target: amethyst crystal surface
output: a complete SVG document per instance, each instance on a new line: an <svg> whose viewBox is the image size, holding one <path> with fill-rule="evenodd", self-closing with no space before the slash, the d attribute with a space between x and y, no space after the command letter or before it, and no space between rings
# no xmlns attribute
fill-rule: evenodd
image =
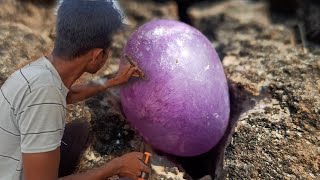
<svg viewBox="0 0 320 180"><path fill-rule="evenodd" d="M223 135L228 124L230 108L227 82L222 65L216 52L209 40L200 32L194 28L186 24L171 20L156 20L148 23L139 28L129 39L124 49L122 61L122 64L126 62L124 55L127 55L136 61L139 66L144 72L146 76L144 80L138 79L131 79L130 82L121 88L120 93L123 111L128 120L145 139L155 148L168 153L180 156L195 156L206 152L218 143Z"/></svg>

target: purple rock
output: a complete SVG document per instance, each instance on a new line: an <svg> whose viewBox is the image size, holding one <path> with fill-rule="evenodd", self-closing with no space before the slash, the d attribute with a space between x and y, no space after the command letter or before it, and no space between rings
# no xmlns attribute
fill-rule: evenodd
<svg viewBox="0 0 320 180"><path fill-rule="evenodd" d="M146 140L157 149L161 150L168 153L180 156L194 156L204 153L208 151L219 142L225 131L228 123L230 108L227 82L222 65L216 52L209 40L200 32L194 28L186 24L171 20L155 20L144 25L137 30L129 39L124 49L124 54L135 59L140 68L145 72L146 78L143 80L133 79L126 85L122 87L120 93L123 110L128 120ZM123 57L122 64L126 61Z"/></svg>

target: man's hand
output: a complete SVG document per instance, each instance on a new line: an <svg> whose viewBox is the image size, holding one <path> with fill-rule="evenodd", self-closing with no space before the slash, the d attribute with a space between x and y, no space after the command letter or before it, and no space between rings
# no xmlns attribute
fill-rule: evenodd
<svg viewBox="0 0 320 180"><path fill-rule="evenodd" d="M129 64L127 64L121 67L115 78L109 80L107 83L109 83L109 86L115 86L120 85L125 83L129 80L131 76L138 77L139 77L139 72L144 78L144 73L139 69L136 63L134 63L135 65L135 67L134 67Z"/></svg>
<svg viewBox="0 0 320 180"><path fill-rule="evenodd" d="M144 73L138 68L137 64L133 62L135 65L135 67L133 67L128 64L124 66L122 66L115 78L110 79L100 83L73 85L67 96L67 103L70 104L78 102L86 99L104 91L109 88L112 87L126 83L132 76L136 77L140 77L140 74L143 78L144 77Z"/></svg>
<svg viewBox="0 0 320 180"><path fill-rule="evenodd" d="M148 173L150 172L150 168L142 162L143 154L138 152L132 152L127 154L126 154L116 159L118 162L119 160L120 167L118 170L118 175L121 177L127 177L135 180L138 179L139 176L141 176L142 172Z"/></svg>
<svg viewBox="0 0 320 180"><path fill-rule="evenodd" d="M90 170L89 171L60 178L59 180L75 180L73 179L82 180L88 180L86 179L96 180L105 179L112 176L117 175L121 177L127 177L136 180L141 175L142 171L146 173L150 173L150 168L141 161L143 154L138 152L133 152L124 155L118 158L116 158L109 163L96 169ZM58 173L60 156L60 148L58 148L49 152L28 154L24 153L22 155L23 167L24 175L24 179L29 180L44 180L42 179L51 180L58 180Z"/></svg>

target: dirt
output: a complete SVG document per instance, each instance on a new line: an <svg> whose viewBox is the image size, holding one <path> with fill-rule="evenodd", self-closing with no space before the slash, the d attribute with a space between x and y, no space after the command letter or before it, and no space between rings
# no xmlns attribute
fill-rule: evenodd
<svg viewBox="0 0 320 180"><path fill-rule="evenodd" d="M152 161L153 171L149 179L198 179L257 179L320 179L320 95L320 49L318 45L309 42L304 50L302 44L296 41L296 33L288 24L292 23L292 19L287 23L285 17L280 23L271 18L267 4L261 1L257 2L232 0L215 3L194 4L189 10L192 24L206 35L218 52L223 64L229 84L231 99L231 115L230 124L225 135L219 144L209 152L201 156L190 158L181 158L168 155L154 150L143 142L142 138L132 129L121 112L121 106L117 88L112 89L91 98L87 101L68 106L67 123L80 118L91 122L94 142L84 155L78 168L79 172L99 166L115 157L131 151L150 150L154 155ZM13 71L50 51L54 38L55 6L51 5L23 2L12 0L0 0L0 60L0 86ZM112 48L113 52L108 66L106 66L95 75L86 74L77 82L85 82L113 76L117 72L119 59L122 49L130 35L135 29L144 23L157 18L178 19L178 9L175 2L156 3L151 1L134 0L130 1L120 0L121 4L126 12L126 19L127 27L116 35ZM317 32L316 26L311 26L312 32Z"/></svg>
<svg viewBox="0 0 320 180"><path fill-rule="evenodd" d="M320 76L319 64L320 60L319 47L310 43L307 54L302 50L301 45L295 45L291 40L293 35L292 30L283 25L272 24L268 19L262 22L260 17L269 15L264 3L234 2L212 6L212 12L224 12L204 16L200 16L195 7L194 11L197 27L205 33L214 43L219 51L232 91L241 95L242 100L240 106L242 111L230 143L225 152L224 167L227 172L226 179L315 179L319 178L320 154L319 150L320 120L319 106L320 102L318 81Z"/></svg>

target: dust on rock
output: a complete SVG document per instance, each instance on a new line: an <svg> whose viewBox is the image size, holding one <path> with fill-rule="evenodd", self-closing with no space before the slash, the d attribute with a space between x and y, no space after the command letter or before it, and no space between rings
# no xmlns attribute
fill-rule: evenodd
<svg viewBox="0 0 320 180"><path fill-rule="evenodd" d="M196 25L207 34L214 31L213 42L224 57L223 62L227 76L231 84L231 89L237 93L245 92L244 99L240 104L242 111L230 144L226 150L224 165L228 172L226 177L231 179L236 178L246 179L273 178L307 178L312 179L319 176L319 136L319 123L320 115L318 109L320 101L319 91L316 85L317 80L320 76L317 64L320 58L314 50L318 46L310 44L310 53L305 53L300 46L295 44L292 40L293 33L288 27L281 25L275 25L270 22L259 23L257 18L266 12L257 10L255 4L232 1L233 5L228 3L223 12L209 17L202 16L197 19ZM205 25L212 20L215 28L210 29ZM242 20L244 16L252 17L252 21Z"/></svg>

